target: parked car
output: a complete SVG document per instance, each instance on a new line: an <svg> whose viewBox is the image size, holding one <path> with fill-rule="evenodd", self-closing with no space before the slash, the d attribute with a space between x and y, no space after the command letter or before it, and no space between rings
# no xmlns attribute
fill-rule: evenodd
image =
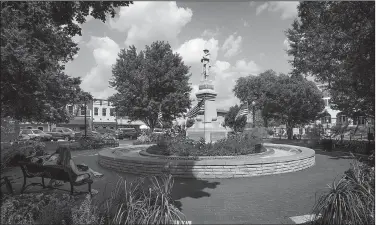
<svg viewBox="0 0 376 225"><path fill-rule="evenodd" d="M100 133L99 133L95 131L87 130L86 133L86 137L89 138L98 138L100 137ZM77 133L76 132L75 138L77 139L81 138L85 136L85 131L83 131L85 130L81 131Z"/></svg>
<svg viewBox="0 0 376 225"><path fill-rule="evenodd" d="M119 132L120 130L123 134L123 138L127 138L136 139L140 134L140 132L135 128L119 128Z"/></svg>
<svg viewBox="0 0 376 225"><path fill-rule="evenodd" d="M31 140L48 141L51 141L52 139L52 135L46 133L38 129L24 129L20 131L19 137L23 139L28 139L24 136L28 136Z"/></svg>
<svg viewBox="0 0 376 225"><path fill-rule="evenodd" d="M154 128L153 133L156 134L163 134L164 132L164 130L160 128Z"/></svg>
<svg viewBox="0 0 376 225"><path fill-rule="evenodd" d="M62 127L55 127L57 128L53 128L51 132L46 132L51 135L52 135L54 141L56 141L60 139L66 140L67 141L76 139L76 135L80 132L76 132L68 128Z"/></svg>

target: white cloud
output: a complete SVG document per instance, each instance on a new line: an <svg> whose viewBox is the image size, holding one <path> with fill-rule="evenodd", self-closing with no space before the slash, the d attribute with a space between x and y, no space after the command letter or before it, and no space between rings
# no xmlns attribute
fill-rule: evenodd
<svg viewBox="0 0 376 225"><path fill-rule="evenodd" d="M81 86L85 91L91 92L92 95L97 98L107 98L116 91L109 87L109 81L112 76L111 66L115 63L118 53L120 49L118 44L108 37L91 37L91 39L87 45L88 47L93 49L93 54L96 64L90 71L83 79Z"/></svg>
<svg viewBox="0 0 376 225"><path fill-rule="evenodd" d="M248 22L246 20L242 19L243 25L245 27L249 27L250 26Z"/></svg>
<svg viewBox="0 0 376 225"><path fill-rule="evenodd" d="M236 55L241 52L240 45L241 47L242 37L240 36L235 37L237 33L233 33L235 34L230 35L225 41L222 47L222 50L226 52L225 53L224 56L228 58Z"/></svg>
<svg viewBox="0 0 376 225"><path fill-rule="evenodd" d="M260 53L259 56L260 60L264 59L266 55L265 53Z"/></svg>
<svg viewBox="0 0 376 225"><path fill-rule="evenodd" d="M256 5L256 2L252 1L250 1L250 7L252 7Z"/></svg>
<svg viewBox="0 0 376 225"><path fill-rule="evenodd" d="M118 18L108 20L110 28L115 29L121 32L127 32L125 42L125 46L134 45L139 48L145 45L149 45L154 41L159 40L168 41L173 47L177 42L177 36L185 25L191 21L192 15L191 9L178 7L175 2L141 2L136 2L130 7L121 7Z"/></svg>
<svg viewBox="0 0 376 225"><path fill-rule="evenodd" d="M206 48L210 51L211 57L211 62L213 62L216 60L218 53L218 40L211 38L210 40L206 40L201 38L195 38L197 39L192 39L184 43L176 50L175 51L181 55L179 56L182 56L184 62L188 65L197 64L201 64L200 60L203 54L203 50Z"/></svg>
<svg viewBox="0 0 376 225"><path fill-rule="evenodd" d="M259 73L261 69L255 62L251 61L248 62L244 60L238 60L232 67L229 62L223 61L216 61L213 66L212 69L215 78L213 83L218 94L216 102L217 108L221 108L228 109L229 107L239 103L239 100L234 96L233 89L235 85L238 78L252 74Z"/></svg>
<svg viewBox="0 0 376 225"><path fill-rule="evenodd" d="M270 3L267 2L261 5L256 8L256 15L258 15L266 9L268 8L268 4Z"/></svg>
<svg viewBox="0 0 376 225"><path fill-rule="evenodd" d="M220 34L219 29L217 26L216 30L208 29L204 30L204 32L200 35L204 38L213 38L219 35Z"/></svg>
<svg viewBox="0 0 376 225"><path fill-rule="evenodd" d="M299 3L298 1L293 1L289 2L285 1L286 2L282 1L283 2L267 2L257 7L256 11L256 15L260 15L259 14L267 9L270 12L280 12L281 14L281 19L286 19L293 18L297 16L297 7Z"/></svg>

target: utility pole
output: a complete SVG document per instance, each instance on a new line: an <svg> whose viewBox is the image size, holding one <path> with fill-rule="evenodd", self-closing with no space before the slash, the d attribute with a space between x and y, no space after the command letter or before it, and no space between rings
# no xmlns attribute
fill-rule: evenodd
<svg viewBox="0 0 376 225"><path fill-rule="evenodd" d="M87 109L86 96L84 100L85 102L84 106L85 108L84 109L85 113L84 118L85 122L84 120L85 128L85 138L87 138Z"/></svg>

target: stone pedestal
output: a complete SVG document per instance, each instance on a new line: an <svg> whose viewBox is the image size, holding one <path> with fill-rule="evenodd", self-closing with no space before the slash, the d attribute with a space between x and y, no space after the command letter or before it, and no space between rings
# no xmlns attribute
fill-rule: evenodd
<svg viewBox="0 0 376 225"><path fill-rule="evenodd" d="M200 140L200 138L204 138L207 143L216 141L220 139L227 138L228 130L221 125L217 120L217 111L215 103L215 99L217 94L214 90L214 86L211 81L206 80L201 82L199 86L199 90L196 94L198 101L205 100L204 106L200 110L195 122L195 123L192 127L188 128L186 133L188 138L195 140Z"/></svg>

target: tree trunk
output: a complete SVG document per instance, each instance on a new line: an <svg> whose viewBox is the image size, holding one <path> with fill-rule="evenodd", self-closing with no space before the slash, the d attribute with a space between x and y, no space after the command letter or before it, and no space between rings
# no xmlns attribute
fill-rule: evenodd
<svg viewBox="0 0 376 225"><path fill-rule="evenodd" d="M286 127L288 139L291 140L293 136L293 126L291 124L287 123Z"/></svg>
<svg viewBox="0 0 376 225"><path fill-rule="evenodd" d="M266 118L264 118L264 127L268 127L268 119Z"/></svg>

